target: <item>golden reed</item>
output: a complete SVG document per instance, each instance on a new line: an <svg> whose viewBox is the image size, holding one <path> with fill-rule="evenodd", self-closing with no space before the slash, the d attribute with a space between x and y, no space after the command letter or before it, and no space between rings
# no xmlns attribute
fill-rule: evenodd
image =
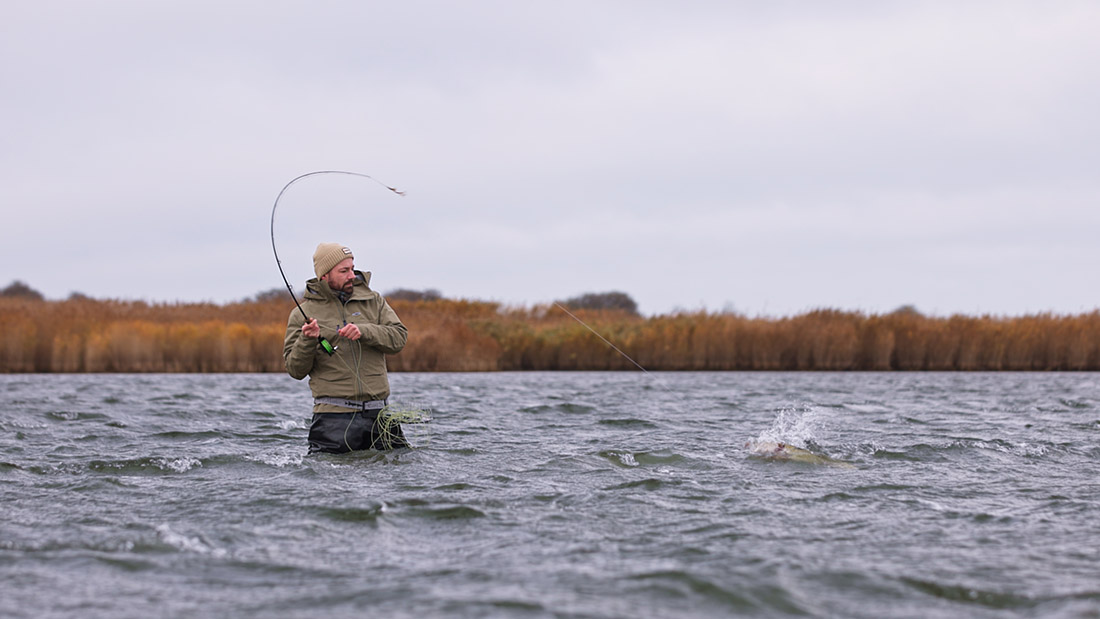
<svg viewBox="0 0 1100 619"><path fill-rule="evenodd" d="M1100 310L1080 315L1037 314L1019 317L927 317L911 311L877 315L823 309L785 318L753 318L727 313L692 312L644 318L617 311L578 311L576 315L648 370L991 371L1100 371ZM291 303L277 300L226 304L154 304L81 298L62 302L0 297L0 373L31 372L283 372L282 339ZM387 359L392 371L637 370L632 364L567 315L552 306L517 308L484 301L443 300L391 302L412 333L405 351Z"/></svg>

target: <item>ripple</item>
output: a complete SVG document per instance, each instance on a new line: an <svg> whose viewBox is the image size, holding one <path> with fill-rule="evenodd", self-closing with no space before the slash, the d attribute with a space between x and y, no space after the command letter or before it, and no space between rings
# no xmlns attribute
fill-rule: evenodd
<svg viewBox="0 0 1100 619"><path fill-rule="evenodd" d="M551 413L558 414L562 413L571 414L584 414L594 412L597 410L594 406L567 402L553 405L544 404L524 407L519 409L520 413L537 414Z"/></svg>
<svg viewBox="0 0 1100 619"><path fill-rule="evenodd" d="M452 483L434 487L433 489L439 491L460 491L465 490L478 489L479 487L473 484L462 482L455 482L457 483Z"/></svg>
<svg viewBox="0 0 1100 619"><path fill-rule="evenodd" d="M169 431L156 433L152 435L154 437L174 441L187 441L199 439L220 439L227 438L227 434L223 432L214 430L206 430L204 431Z"/></svg>
<svg viewBox="0 0 1100 619"><path fill-rule="evenodd" d="M368 523L374 523L385 513L386 509L385 504L381 502L371 504L360 507L346 507L324 508L318 510L318 514L322 517L331 520L341 522Z"/></svg>
<svg viewBox="0 0 1100 619"><path fill-rule="evenodd" d="M187 456L177 458L161 456L119 460L93 460L88 463L88 469L97 472L126 473L147 473L152 472L183 473L203 466L202 461L195 457Z"/></svg>
<svg viewBox="0 0 1100 619"><path fill-rule="evenodd" d="M913 588L925 594L938 598L950 601L977 605L1000 610L1034 608L1038 603L1030 597L1017 594L938 582L934 581L905 577L901 577L900 581Z"/></svg>
<svg viewBox="0 0 1100 619"><path fill-rule="evenodd" d="M665 451L667 452L639 452L634 454L635 459L639 464L648 465L660 465L681 464L687 462L687 458L681 454Z"/></svg>
<svg viewBox="0 0 1100 619"><path fill-rule="evenodd" d="M610 451L601 451L598 455L608 461L615 465L630 468L640 466L633 453L620 451L608 450Z"/></svg>
<svg viewBox="0 0 1100 619"><path fill-rule="evenodd" d="M147 400L150 402L157 402L192 401L196 401L204 399L202 395L195 393L186 392L169 395L152 397Z"/></svg>
<svg viewBox="0 0 1100 619"><path fill-rule="evenodd" d="M46 414L47 417L55 420L69 422L73 421L92 420L105 419L106 415L99 413L93 413L77 411L59 410L61 411L51 411Z"/></svg>
<svg viewBox="0 0 1100 619"><path fill-rule="evenodd" d="M769 606L774 609L795 612L802 610L790 602L789 597L782 591L768 591L768 604L763 606L744 594L740 588L727 588L709 578L689 572L677 570L665 570L635 574L629 578L645 588L636 591L636 595L657 596L705 601L711 604L717 604L731 612L738 613L746 613L762 610Z"/></svg>
<svg viewBox="0 0 1100 619"><path fill-rule="evenodd" d="M486 513L478 509L464 505L449 505L447 506L423 506L410 509L405 513L412 516L434 520L450 521L457 520L472 520L487 517Z"/></svg>
<svg viewBox="0 0 1100 619"><path fill-rule="evenodd" d="M657 424L647 420L632 418L623 418L619 419L602 419L597 422L598 425L611 426L609 427L632 429L653 429L658 428Z"/></svg>
<svg viewBox="0 0 1100 619"><path fill-rule="evenodd" d="M257 462L278 468L291 467L297 467L303 465L305 458L305 452L301 449L296 451L284 453L265 453L253 454L245 457L250 461Z"/></svg>
<svg viewBox="0 0 1100 619"><path fill-rule="evenodd" d="M605 490L620 490L641 489L649 491L657 491L671 485L676 486L680 485L680 481L672 481L656 478L644 478L646 479L635 480L607 487Z"/></svg>

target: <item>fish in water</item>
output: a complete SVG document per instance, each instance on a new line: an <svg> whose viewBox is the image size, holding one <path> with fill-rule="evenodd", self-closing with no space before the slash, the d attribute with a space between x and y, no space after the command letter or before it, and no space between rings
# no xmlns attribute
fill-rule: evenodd
<svg viewBox="0 0 1100 619"><path fill-rule="evenodd" d="M750 456L771 460L784 460L801 462L813 464L835 466L845 468L855 468L852 464L814 453L806 449L794 446L787 443L763 440L750 440L745 445L749 452Z"/></svg>

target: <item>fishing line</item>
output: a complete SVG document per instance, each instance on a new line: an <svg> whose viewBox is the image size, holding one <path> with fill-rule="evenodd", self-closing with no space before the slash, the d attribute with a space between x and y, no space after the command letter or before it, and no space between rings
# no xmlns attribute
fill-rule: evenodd
<svg viewBox="0 0 1100 619"><path fill-rule="evenodd" d="M291 180L284 186L275 199L272 210L270 223L272 248L279 272L290 295L305 322L311 321L302 308L289 282L281 265L281 261L277 253L274 230L276 212L280 199L290 186L299 181L308 177L327 174L334 174L347 175L365 178L370 180L401 196L405 196L405 193L383 183L368 175L355 172L336 170L322 170L303 174ZM318 340L323 350L330 355L334 354L336 348L322 336L318 335Z"/></svg>
<svg viewBox="0 0 1100 619"><path fill-rule="evenodd" d="M661 388L670 393L674 393L670 389L661 383L659 378L652 374L636 361L571 312L566 307L554 301L554 305L560 309L580 324L606 344L630 362L648 376L656 381Z"/></svg>
<svg viewBox="0 0 1100 619"><path fill-rule="evenodd" d="M431 432L429 423L432 419L432 412L430 408L424 408L414 405L395 403L387 404L378 414L376 420L376 428L379 440L383 449L391 449L395 446L406 445L411 448L424 447L430 442ZM413 432L414 436L410 439L409 428L403 426L413 425L420 426L426 429Z"/></svg>

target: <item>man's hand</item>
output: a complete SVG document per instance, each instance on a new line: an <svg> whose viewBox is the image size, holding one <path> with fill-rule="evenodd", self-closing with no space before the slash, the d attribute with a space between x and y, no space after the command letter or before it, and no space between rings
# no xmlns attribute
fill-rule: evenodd
<svg viewBox="0 0 1100 619"><path fill-rule="evenodd" d="M361 330L353 323L348 323L338 331L339 335L350 340L358 340L361 336Z"/></svg>
<svg viewBox="0 0 1100 619"><path fill-rule="evenodd" d="M304 324L301 329L303 335L312 338L320 337L320 329L315 318L310 320L310 321Z"/></svg>

